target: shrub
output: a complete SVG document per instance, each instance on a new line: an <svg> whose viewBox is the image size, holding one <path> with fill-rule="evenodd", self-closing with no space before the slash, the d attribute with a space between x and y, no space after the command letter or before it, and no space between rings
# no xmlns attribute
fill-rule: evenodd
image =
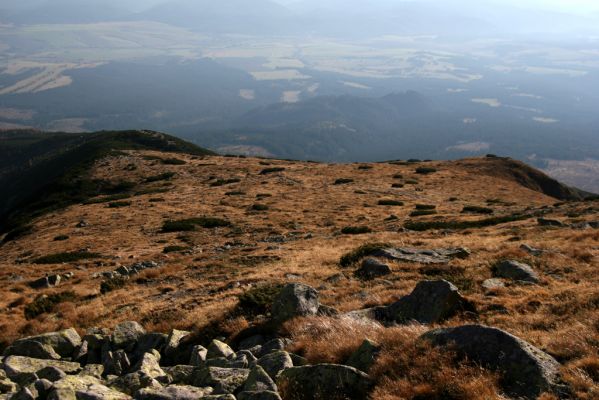
<svg viewBox="0 0 599 400"><path fill-rule="evenodd" d="M58 264L63 263L74 262L82 260L99 258L102 256L99 254L86 251L77 251L75 252L68 252L58 253L40 257L32 261L32 263L37 264Z"/></svg>
<svg viewBox="0 0 599 400"><path fill-rule="evenodd" d="M154 203L162 202L166 201L162 198L151 198L148 200L150 203Z"/></svg>
<svg viewBox="0 0 599 400"><path fill-rule="evenodd" d="M69 236L67 235L59 235L53 238L54 241L65 241L69 239Z"/></svg>
<svg viewBox="0 0 599 400"><path fill-rule="evenodd" d="M403 188L405 185L401 183L393 183L392 186L392 188Z"/></svg>
<svg viewBox="0 0 599 400"><path fill-rule="evenodd" d="M350 178L338 178L334 183L334 185L340 185L352 183L354 182L354 180Z"/></svg>
<svg viewBox="0 0 599 400"><path fill-rule="evenodd" d="M403 206L404 204L402 201L386 199L382 199L378 201L378 205L383 206Z"/></svg>
<svg viewBox="0 0 599 400"><path fill-rule="evenodd" d="M260 175L265 175L274 173L286 171L284 167L270 167L272 168L267 168L263 169L260 173Z"/></svg>
<svg viewBox="0 0 599 400"><path fill-rule="evenodd" d="M427 175L427 174L431 174L437 172L437 169L430 167L419 167L414 171L418 174Z"/></svg>
<svg viewBox="0 0 599 400"><path fill-rule="evenodd" d="M103 281L100 286L100 290L101 294L105 294L124 287L127 283L128 281L129 280L124 277L116 277L111 279Z"/></svg>
<svg viewBox="0 0 599 400"><path fill-rule="evenodd" d="M241 182L241 179L237 178L232 178L228 179L218 179L210 184L211 187L218 187L235 183L237 183Z"/></svg>
<svg viewBox="0 0 599 400"><path fill-rule="evenodd" d="M414 185L418 184L419 182L418 180L410 179L405 181L405 184L409 184Z"/></svg>
<svg viewBox="0 0 599 400"><path fill-rule="evenodd" d="M341 232L342 234L351 235L355 235L362 234L371 233L372 231L369 227L363 226L350 226L342 228Z"/></svg>
<svg viewBox="0 0 599 400"><path fill-rule="evenodd" d="M24 312L26 319L32 319L42 314L52 312L58 304L65 302L72 302L77 299L77 295L71 291L65 291L59 293L47 295L40 295L35 298L33 302L26 305Z"/></svg>
<svg viewBox="0 0 599 400"><path fill-rule="evenodd" d="M196 226L209 229L221 227L227 227L232 224L228 221L223 219L211 217L200 217L196 218L192 218L181 220L172 220L164 222L161 231L162 233L179 232L191 231L195 230Z"/></svg>
<svg viewBox="0 0 599 400"><path fill-rule="evenodd" d="M148 183L151 183L161 181L169 180L173 178L176 174L172 172L168 172L157 175L148 177L144 180Z"/></svg>
<svg viewBox="0 0 599 400"><path fill-rule="evenodd" d="M463 207L462 213L466 213L487 214L492 214L493 210L489 208L477 206L472 206L468 205Z"/></svg>
<svg viewBox="0 0 599 400"><path fill-rule="evenodd" d="M262 204L253 204L251 207L252 210L255 211L265 211L269 210L269 206Z"/></svg>
<svg viewBox="0 0 599 400"><path fill-rule="evenodd" d="M239 301L237 308L242 314L251 316L264 315L269 314L271 310L272 304L284 285L278 284L266 284L268 285L257 286L237 296Z"/></svg>
<svg viewBox="0 0 599 400"><path fill-rule="evenodd" d="M371 170L373 167L369 165L360 165L358 168L358 170Z"/></svg>
<svg viewBox="0 0 599 400"><path fill-rule="evenodd" d="M394 176L393 174L393 179L402 179L404 178L402 174L395 174Z"/></svg>
<svg viewBox="0 0 599 400"><path fill-rule="evenodd" d="M241 191L232 191L224 193L226 194L224 195L228 196L241 196L246 194L245 192Z"/></svg>
<svg viewBox="0 0 599 400"><path fill-rule="evenodd" d="M409 221L405 223L404 228L415 231L423 231L435 229L449 229L458 230L474 228L480 228L492 226L510 222L525 220L531 218L533 215L519 214L514 214L505 216L488 218L480 220L472 221L427 221L423 222Z"/></svg>
<svg viewBox="0 0 599 400"><path fill-rule="evenodd" d="M392 245L388 243L367 243L343 255L340 259L339 263L341 267L348 267L354 264L359 261L363 258L368 256L379 250L392 247Z"/></svg>
<svg viewBox="0 0 599 400"><path fill-rule="evenodd" d="M188 250L188 248L183 246L174 245L172 246L168 246L163 249L163 253L166 254L175 252L179 252L183 251Z"/></svg>
<svg viewBox="0 0 599 400"><path fill-rule="evenodd" d="M187 163L183 160L176 158L168 158L166 159L161 159L161 163L165 165L183 165Z"/></svg>
<svg viewBox="0 0 599 400"><path fill-rule="evenodd" d="M436 208L436 206L435 205L417 204L415 206L416 211L417 210L435 210Z"/></svg>
<svg viewBox="0 0 599 400"><path fill-rule="evenodd" d="M414 210L416 211L412 211L410 214L411 217L416 217L421 216L434 215L438 213L434 210Z"/></svg>
<svg viewBox="0 0 599 400"><path fill-rule="evenodd" d="M112 202L108 204L108 208L121 208L130 206L133 203L130 201L121 201L117 202Z"/></svg>

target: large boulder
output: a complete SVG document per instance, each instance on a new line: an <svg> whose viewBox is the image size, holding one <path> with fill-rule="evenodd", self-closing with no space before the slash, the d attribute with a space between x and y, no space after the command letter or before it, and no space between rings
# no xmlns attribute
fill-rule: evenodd
<svg viewBox="0 0 599 400"><path fill-rule="evenodd" d="M47 397L48 400L79 400L83 399L88 400L129 400L131 397L108 387L102 384L100 380L90 376L68 376L61 380L55 383Z"/></svg>
<svg viewBox="0 0 599 400"><path fill-rule="evenodd" d="M366 280L370 280L391 274L392 272L390 268L387 264L382 263L376 259L372 258L366 258L362 263L360 268L355 272L355 276L361 279Z"/></svg>
<svg viewBox="0 0 599 400"><path fill-rule="evenodd" d="M423 281L419 282L411 294L402 298L398 301L387 308L385 313L387 319L400 323L407 323L413 321L425 324L437 323L454 315L458 312L468 307L468 303L460 294L457 288L450 282L443 280L438 280L434 281Z"/></svg>
<svg viewBox="0 0 599 400"><path fill-rule="evenodd" d="M154 379L163 380L167 378L167 375L164 371L160 366L160 355L155 349L151 352L145 353L138 363L133 367L132 371L139 371L150 377Z"/></svg>
<svg viewBox="0 0 599 400"><path fill-rule="evenodd" d="M205 367L194 372L193 381L193 386L200 387L213 387L215 394L233 394L243 385L249 376L250 370L248 369L225 368L213 367Z"/></svg>
<svg viewBox="0 0 599 400"><path fill-rule="evenodd" d="M206 359L219 358L227 358L233 355L234 351L225 343L215 339L209 345L207 349Z"/></svg>
<svg viewBox="0 0 599 400"><path fill-rule="evenodd" d="M506 260L498 263L493 267L493 272L496 277L510 279L515 281L519 281L533 283L539 283L539 277L530 265L512 260Z"/></svg>
<svg viewBox="0 0 599 400"><path fill-rule="evenodd" d="M139 339L145 335L146 333L145 329L138 323L133 321L127 321L117 325L114 330L111 336L111 341L113 348L118 349L124 349L128 351L133 350Z"/></svg>
<svg viewBox="0 0 599 400"><path fill-rule="evenodd" d="M7 377L5 372L3 371L5 370L0 369L0 394L7 393L12 393L17 391L17 384L13 382Z"/></svg>
<svg viewBox="0 0 599 400"><path fill-rule="evenodd" d="M186 339L190 337L190 332L178 330L174 329L169 335L163 350L164 360L163 360L166 365L176 365L189 362L190 355L189 355L192 345L186 343Z"/></svg>
<svg viewBox="0 0 599 400"><path fill-rule="evenodd" d="M73 374L77 373L82 369L78 363L64 361L50 360L46 360L31 358L20 356L9 356L4 359L4 369L8 378L13 381L19 383L30 383L37 379L36 373L41 370L48 367L54 367L68 374Z"/></svg>
<svg viewBox="0 0 599 400"><path fill-rule="evenodd" d="M424 264L445 264L449 262L454 258L464 259L470 257L470 251L465 248L430 249L405 248L386 248L382 249L376 249L368 255L393 260L408 262L414 262Z"/></svg>
<svg viewBox="0 0 599 400"><path fill-rule="evenodd" d="M563 390L559 384L560 380L559 375L560 365L554 358L527 342L500 329L479 325L468 325L459 327L433 330L423 335L424 338L430 341L436 346L444 346L457 351L459 355L466 357L472 361L502 373L502 384L506 391L510 394L528 399L536 399L539 394L546 391Z"/></svg>
<svg viewBox="0 0 599 400"><path fill-rule="evenodd" d="M154 389L155 388L147 388L139 390L135 395L135 399L140 400L195 400L202 399L212 393L212 388L200 388L184 385L172 385L167 387Z"/></svg>
<svg viewBox="0 0 599 400"><path fill-rule="evenodd" d="M310 316L318 314L319 304L318 293L313 287L298 283L290 283L284 287L276 298L272 306L272 319L278 323L282 323L295 317L302 316Z"/></svg>
<svg viewBox="0 0 599 400"><path fill-rule="evenodd" d="M290 354L285 351L277 351L268 354L260 358L257 363L261 366L272 379L276 379L281 372L286 369L293 367L293 362L291 358Z"/></svg>
<svg viewBox="0 0 599 400"><path fill-rule="evenodd" d="M366 399L373 385L372 380L364 373L352 367L342 365L330 364L320 364L316 365L295 367L284 370L278 378L277 383L282 390L284 399L305 400L323 399L332 400L361 400Z"/></svg>
<svg viewBox="0 0 599 400"><path fill-rule="evenodd" d="M49 333L25 338L17 340L5 350L4 355L16 355L32 357L37 353L37 358L56 358L56 353L61 357L67 358L72 357L77 350L81 346L82 342L81 338L75 329L71 328L62 331ZM48 355L45 357L39 357L44 355ZM49 350L50 348L54 351Z"/></svg>
<svg viewBox="0 0 599 400"><path fill-rule="evenodd" d="M256 365L251 371L248 377L243 386L243 390L251 392L262 391L272 391L276 392L278 390L276 384L266 372L260 365Z"/></svg>

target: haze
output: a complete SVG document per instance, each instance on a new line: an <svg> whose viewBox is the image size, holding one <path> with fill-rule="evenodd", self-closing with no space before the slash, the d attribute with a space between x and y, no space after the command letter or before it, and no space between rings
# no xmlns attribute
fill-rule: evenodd
<svg viewBox="0 0 599 400"><path fill-rule="evenodd" d="M587 0L472 1L464 0L438 1L278 0L220 0L120 0L22 0L0 2L0 127L4 129L34 128L49 131L92 131L106 129L153 129L175 134L221 152L328 161L366 161L405 158L454 158L494 153L522 159L567 182L599 192L599 117L595 111L599 100L599 3Z"/></svg>

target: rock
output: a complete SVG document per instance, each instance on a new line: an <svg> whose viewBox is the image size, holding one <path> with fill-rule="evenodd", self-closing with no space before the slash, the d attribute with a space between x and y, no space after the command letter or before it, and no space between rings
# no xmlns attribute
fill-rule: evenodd
<svg viewBox="0 0 599 400"><path fill-rule="evenodd" d="M345 399L360 400L366 399L373 385L373 383L367 374L349 366L330 364L317 364L319 365L306 366L289 368L282 372L277 382L278 386L284 388L284 392L283 398L291 398L295 400L312 400L316 399L339 400Z"/></svg>
<svg viewBox="0 0 599 400"><path fill-rule="evenodd" d="M40 379L36 381L35 381L33 385L38 395L37 397L41 399L45 399L47 396L50 390L53 386L53 382L50 381L46 379Z"/></svg>
<svg viewBox="0 0 599 400"><path fill-rule="evenodd" d="M223 368L215 367L205 367L194 372L193 381L193 386L200 387L205 387L209 386L214 388L214 394L230 394L234 393L242 386L249 376L250 370L246 369Z"/></svg>
<svg viewBox="0 0 599 400"><path fill-rule="evenodd" d="M43 359L52 359L57 360L61 359L61 356L55 352L53 348L49 345L33 341L23 341L19 342L15 342L4 351L5 356L13 355L17 355L27 357Z"/></svg>
<svg viewBox="0 0 599 400"><path fill-rule="evenodd" d="M119 266L121 267L117 268L114 272L122 276L128 276L131 274L131 270L128 267L124 266Z"/></svg>
<svg viewBox="0 0 599 400"><path fill-rule="evenodd" d="M139 323L132 321L127 321L117 325L111 336L111 342L115 349L125 349L132 350L135 345L142 336L146 334L145 330Z"/></svg>
<svg viewBox="0 0 599 400"><path fill-rule="evenodd" d="M17 356L9 356L4 359L4 369L8 378L13 381L20 384L23 382L31 383L37 379L37 372L47 367L55 367L68 374L73 374L77 373L82 369L78 363L64 361L50 360L46 360Z"/></svg>
<svg viewBox="0 0 599 400"><path fill-rule="evenodd" d="M559 381L559 374L560 364L552 357L523 340L502 330L480 325L467 325L454 328L439 329L428 332L422 336L437 346L450 346L460 354L472 361L503 373L502 386L511 394L529 399L536 399L538 395L545 391L560 390Z"/></svg>
<svg viewBox="0 0 599 400"><path fill-rule="evenodd" d="M277 351L268 354L262 357L258 360L257 364L262 367L271 378L275 380L282 371L289 368L293 367L293 362L289 354L285 351Z"/></svg>
<svg viewBox="0 0 599 400"><path fill-rule="evenodd" d="M36 372L37 376L41 379L47 380L51 382L55 382L59 380L64 378L67 374L63 371L56 367L52 366L47 366Z"/></svg>
<svg viewBox="0 0 599 400"><path fill-rule="evenodd" d="M79 375L84 376L91 376L100 379L104 373L104 369L103 365L99 364L88 364L83 367L83 368Z"/></svg>
<svg viewBox="0 0 599 400"><path fill-rule="evenodd" d="M207 348L207 352L206 359L219 358L225 358L229 357L234 354L234 351L226 344L218 340L213 340Z"/></svg>
<svg viewBox="0 0 599 400"><path fill-rule="evenodd" d="M250 372L248 377L243 386L243 390L252 392L259 391L272 391L277 392L278 390L276 385L273 380L260 365L256 365Z"/></svg>
<svg viewBox="0 0 599 400"><path fill-rule="evenodd" d="M119 392L104 385L97 379L90 376L72 376L70 375L57 382L55 382L47 398L49 400L128 400L132 398L124 393Z"/></svg>
<svg viewBox="0 0 599 400"><path fill-rule="evenodd" d="M29 286L34 289L43 289L56 287L60 284L62 277L59 275L49 275L51 276L46 276L36 280L29 283Z"/></svg>
<svg viewBox="0 0 599 400"><path fill-rule="evenodd" d="M211 395L205 396L200 400L236 400L235 396L234 396L231 394L224 394L220 395Z"/></svg>
<svg viewBox="0 0 599 400"><path fill-rule="evenodd" d="M3 369L0 369L0 394L7 393L11 393L16 392L18 388L16 383L12 382L6 375L6 374Z"/></svg>
<svg viewBox="0 0 599 400"><path fill-rule="evenodd" d="M387 307L380 306L378 307L370 308L358 310L351 311L343 314L343 318L344 317L364 322L369 322L384 321L387 317Z"/></svg>
<svg viewBox="0 0 599 400"><path fill-rule="evenodd" d="M249 368L249 361L246 355L242 354L235 354L228 358L223 357L207 359L205 363L206 366L211 366L225 368Z"/></svg>
<svg viewBox="0 0 599 400"><path fill-rule="evenodd" d="M520 247L520 249L528 253L529 254L536 256L539 256L546 252L544 251L546 250L539 249L532 247L531 246L526 244L522 244Z"/></svg>
<svg viewBox="0 0 599 400"><path fill-rule="evenodd" d="M203 366L206 360L208 351L206 348L200 345L197 345L192 348L191 353L189 364L193 366L199 367Z"/></svg>
<svg viewBox="0 0 599 400"><path fill-rule="evenodd" d="M538 218L537 221L540 226L558 227L562 227L565 225L560 221L552 219Z"/></svg>
<svg viewBox="0 0 599 400"><path fill-rule="evenodd" d="M184 339L190 335L190 332L178 330L174 329L176 330L172 330L167 339L163 352L164 356L168 363L177 364L189 361L189 353L184 351L186 346L189 350L189 346L184 345Z"/></svg>
<svg viewBox="0 0 599 400"><path fill-rule="evenodd" d="M387 307L386 314L387 318L398 323L406 323L412 321L427 324L437 323L446 319L454 315L461 310L465 309L468 303L460 294L457 288L449 282L444 280L438 280L436 281L423 281L419 282L411 294L402 298L395 303Z"/></svg>
<svg viewBox="0 0 599 400"><path fill-rule="evenodd" d="M190 385L192 382L192 377L195 367L188 365L180 365L172 367L163 367L163 369L170 379L169 379L172 384L183 385Z"/></svg>
<svg viewBox="0 0 599 400"><path fill-rule="evenodd" d="M244 339L239 343L238 348L241 350L248 350L256 346L260 346L266 343L266 339L263 335L257 334Z"/></svg>
<svg viewBox="0 0 599 400"><path fill-rule="evenodd" d="M151 352L145 353L140 361L134 366L133 371L139 371L154 379L161 381L166 379L167 375L159 365L160 359L160 355L155 349Z"/></svg>
<svg viewBox="0 0 599 400"><path fill-rule="evenodd" d="M140 400L196 400L206 398L204 397L212 393L212 388L200 388L184 385L172 385L165 388L157 388L159 389L148 388L139 390L135 395L135 399Z"/></svg>
<svg viewBox="0 0 599 400"><path fill-rule="evenodd" d="M502 280L498 279L486 279L482 284L483 289L487 291L497 290L498 289L505 288L505 284Z"/></svg>
<svg viewBox="0 0 599 400"><path fill-rule="evenodd" d="M286 348L287 344L284 339L278 338L270 341L269 341L260 347L259 351L258 351L254 353L257 357L261 357L272 352L283 350Z"/></svg>
<svg viewBox="0 0 599 400"><path fill-rule="evenodd" d="M275 300L272 306L272 319L278 323L282 323L297 316L311 316L317 314L319 306L318 294L316 290L309 286L298 283L292 283L285 286L281 291Z"/></svg>
<svg viewBox="0 0 599 400"><path fill-rule="evenodd" d="M20 339L14 342L13 345L6 349L4 355L19 355L28 356L25 354L17 354L27 351L23 351L33 342L36 342L42 345L50 346L58 356L67 358L72 357L82 343L81 338L75 329L71 328L66 330L39 335ZM53 353L49 353L50 356L55 357ZM36 351L41 351L39 347Z"/></svg>
<svg viewBox="0 0 599 400"><path fill-rule="evenodd" d="M246 391L238 394L237 396L237 400L281 400L280 396L277 392L273 391Z"/></svg>
<svg viewBox="0 0 599 400"><path fill-rule="evenodd" d="M517 261L511 260L507 260L497 263L493 268L493 272L496 277L504 278L509 279L516 281L520 281L532 283L539 283L539 278L535 271L528 265Z"/></svg>
<svg viewBox="0 0 599 400"><path fill-rule="evenodd" d="M355 276L361 279L366 280L370 280L374 279L378 277L385 276L391 274L392 272L389 266L373 258L368 258L363 261L360 269L355 272Z"/></svg>
<svg viewBox="0 0 599 400"><path fill-rule="evenodd" d="M121 350L118 350L113 352L111 351L104 353L103 358L103 364L106 375L115 375L119 376L124 374L131 366L130 361L125 351Z"/></svg>
<svg viewBox="0 0 599 400"><path fill-rule="evenodd" d="M10 400L35 400L37 397L37 393L34 394L35 388L33 391L29 388L27 387L23 387L20 389L10 397Z"/></svg>
<svg viewBox="0 0 599 400"><path fill-rule="evenodd" d="M110 386L121 392L126 393L133 396L138 390L147 388L158 389L162 387L160 383L142 371L137 371L135 372L126 374L116 378L110 382Z"/></svg>
<svg viewBox="0 0 599 400"><path fill-rule="evenodd" d="M464 259L470 256L470 251L465 248L457 248L437 249L431 250L411 248L387 248L385 249L377 249L370 254L370 256L395 260L411 262L416 262L424 264L446 264L454 258L459 258Z"/></svg>
<svg viewBox="0 0 599 400"><path fill-rule="evenodd" d="M346 363L346 365L350 366L367 373L376 360L376 358L380 351L380 346L376 343L366 338L361 345L350 357Z"/></svg>
<svg viewBox="0 0 599 400"><path fill-rule="evenodd" d="M88 358L88 347L89 343L88 342L84 340L79 348L74 354L72 358L74 359L72 360L82 363L86 363Z"/></svg>

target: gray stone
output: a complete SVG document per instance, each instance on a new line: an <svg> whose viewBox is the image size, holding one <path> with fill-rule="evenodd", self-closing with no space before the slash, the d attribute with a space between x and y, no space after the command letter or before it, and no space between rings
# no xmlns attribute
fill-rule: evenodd
<svg viewBox="0 0 599 400"><path fill-rule="evenodd" d="M11 394L10 400L35 400L37 397L37 393L34 388L22 387L17 392L12 395Z"/></svg>
<svg viewBox="0 0 599 400"><path fill-rule="evenodd" d="M281 400L280 396L277 392L273 391L245 391L237 394L237 400Z"/></svg>
<svg viewBox="0 0 599 400"><path fill-rule="evenodd" d="M60 275L49 275L51 276L46 276L29 283L29 286L34 289L41 289L57 287L60 283L62 278Z"/></svg>
<svg viewBox="0 0 599 400"><path fill-rule="evenodd" d="M138 338L137 344L133 353L133 359L138 360L146 353L152 350L156 350L162 353L168 339L168 335L161 333L147 333Z"/></svg>
<svg viewBox="0 0 599 400"><path fill-rule="evenodd" d="M214 394L230 394L234 393L242 386L249 376L250 370L246 369L221 368L217 367L205 367L194 372L193 381L193 386L200 387L205 387L209 386L214 388Z"/></svg>
<svg viewBox="0 0 599 400"><path fill-rule="evenodd" d="M129 400L131 397L108 387L102 384L100 380L90 376L72 376L70 375L57 382L55 382L47 398L49 400Z"/></svg>
<svg viewBox="0 0 599 400"><path fill-rule="evenodd" d="M220 395L211 395L205 396L200 400L236 400L235 396L231 394L222 394Z"/></svg>
<svg viewBox="0 0 599 400"><path fill-rule="evenodd" d="M262 367L271 378L276 380L277 376L284 370L293 367L293 362L288 352L282 351L277 351L268 354L262 357L257 361L258 365Z"/></svg>
<svg viewBox="0 0 599 400"><path fill-rule="evenodd" d="M129 373L116 378L110 382L110 386L121 392L126 393L133 396L138 390L147 388L158 389L162 387L158 381L142 371L137 371L135 372Z"/></svg>
<svg viewBox="0 0 599 400"><path fill-rule="evenodd" d="M144 328L138 323L133 321L127 321L117 325L111 336L111 342L115 349L123 349L132 350L135 345L138 341L146 332Z"/></svg>
<svg viewBox="0 0 599 400"><path fill-rule="evenodd" d="M229 357L235 353L227 344L215 339L210 344L207 349L207 353L206 357L207 359L224 357L225 358Z"/></svg>
<svg viewBox="0 0 599 400"><path fill-rule="evenodd" d="M193 366L200 367L204 365L207 357L207 354L208 350L204 347L200 345L197 345L192 348L191 353L189 364Z"/></svg>
<svg viewBox="0 0 599 400"><path fill-rule="evenodd" d="M366 399L373 385L373 383L367 374L354 368L348 366L332 364L320 364L316 365L289 368L282 372L277 382L278 386L285 389L282 398L292 398L295 400L312 400L316 399L339 400L351 399L352 400L361 400Z"/></svg>
<svg viewBox="0 0 599 400"><path fill-rule="evenodd" d="M59 380L64 378L67 374L63 371L56 367L52 366L47 366L36 372L37 376L41 379L45 379L51 382L55 382Z"/></svg>
<svg viewBox="0 0 599 400"><path fill-rule="evenodd" d="M273 391L277 393L278 389L274 381L266 372L260 365L255 365L257 366L253 367L248 377L243 386L243 390L252 392L257 391Z"/></svg>
<svg viewBox="0 0 599 400"><path fill-rule="evenodd" d="M222 357L208 359L205 363L206 366L209 366L225 368L249 368L249 362L247 356L243 354L233 354L230 358L226 358Z"/></svg>
<svg viewBox="0 0 599 400"><path fill-rule="evenodd" d="M384 249L378 249L369 254L370 256L408 262L415 262L423 264L445 264L449 262L454 258L464 259L470 256L470 251L465 248L458 248L436 249L431 250L412 248L388 248Z"/></svg>
<svg viewBox="0 0 599 400"><path fill-rule="evenodd" d="M382 263L376 259L372 258L366 258L362 263L361 268L355 272L355 276L361 279L366 280L370 280L391 274L392 272L390 268L387 264Z"/></svg>
<svg viewBox="0 0 599 400"><path fill-rule="evenodd" d="M29 381L30 384L37 379L37 372L47 367L55 367L68 374L73 374L77 373L82 369L78 363L63 361L37 359L19 356L9 356L4 359L4 369L8 378L15 382L20 383L24 381Z"/></svg>
<svg viewBox="0 0 599 400"><path fill-rule="evenodd" d="M388 319L400 323L407 323L413 321L426 324L438 323L454 315L459 311L465 308L467 302L460 294L457 288L452 284L444 280L439 280L435 281L423 281L419 282L411 294L402 298L398 301L388 307L386 313Z"/></svg>
<svg viewBox="0 0 599 400"><path fill-rule="evenodd" d="M376 360L377 357L380 352L380 346L376 343L366 338L361 345L350 357L346 363L346 365L356 368L367 373Z"/></svg>
<svg viewBox="0 0 599 400"><path fill-rule="evenodd" d="M53 386L53 382L50 381L46 379L37 379L39 380L35 381L33 385L38 396L37 397L41 399L45 399L47 396L50 390Z"/></svg>
<svg viewBox="0 0 599 400"><path fill-rule="evenodd" d="M170 378L171 384L182 385L190 385L192 382L192 378L195 367L188 365L177 365L179 366L167 367L163 367L163 369Z"/></svg>
<svg viewBox="0 0 599 400"><path fill-rule="evenodd" d="M110 375L115 375L119 376L123 374L128 371L131 366L130 361L125 351L121 350L118 350L113 352L111 351L106 352L103 356L103 363L105 374Z"/></svg>
<svg viewBox="0 0 599 400"><path fill-rule="evenodd" d="M254 335L244 339L240 342L238 348L241 350L248 350L256 346L260 346L264 344L267 340L266 339L263 335L257 334L259 335Z"/></svg>
<svg viewBox="0 0 599 400"><path fill-rule="evenodd" d="M545 251L545 250L535 248L531 246L526 244L522 244L520 247L520 249L528 253L529 254L536 256L539 256L546 252Z"/></svg>
<svg viewBox="0 0 599 400"><path fill-rule="evenodd" d="M160 381L166 379L167 375L160 366L160 354L156 350L152 350L152 352L145 353L142 357L140 361L133 367L132 371L140 371L154 379L156 379Z"/></svg>
<svg viewBox="0 0 599 400"><path fill-rule="evenodd" d="M539 278L535 271L528 265L517 261L511 260L505 260L494 265L493 272L496 277L504 278L509 279L516 281L520 281L532 283L539 283Z"/></svg>
<svg viewBox="0 0 599 400"><path fill-rule="evenodd" d="M15 355L43 359L51 359L58 360L62 358L51 346L47 344L43 344L35 341L17 341L4 350L4 356Z"/></svg>
<svg viewBox="0 0 599 400"><path fill-rule="evenodd" d="M26 348L27 345L36 342L45 345L50 346L58 356L67 358L72 357L82 343L81 338L75 329L72 328L57 332L53 332L21 339L17 340L5 351L5 355L25 355L21 354L12 353L13 351L18 352Z"/></svg>
<svg viewBox="0 0 599 400"><path fill-rule="evenodd" d="M139 390L135 395L135 399L140 400L196 400L206 398L204 397L212 393L212 388L200 388L184 385L172 385L167 387L154 389L155 388L148 388Z"/></svg>
<svg viewBox="0 0 599 400"><path fill-rule="evenodd" d="M185 339L189 337L190 333L191 332L178 330L172 330L168 337L163 351L165 362L170 365L174 365L184 363L189 361L189 351L191 346L187 344Z"/></svg>
<svg viewBox="0 0 599 400"><path fill-rule="evenodd" d="M258 357L261 357L272 352L283 350L285 350L287 343L282 338L277 338L269 341L260 347L259 351L253 353Z"/></svg>
<svg viewBox="0 0 599 400"><path fill-rule="evenodd" d="M487 291L497 290L498 289L505 288L505 283L500 279L492 278L494 279L489 279L485 280L482 284L483 289Z"/></svg>
<svg viewBox="0 0 599 400"><path fill-rule="evenodd" d="M527 399L536 399L538 395L545 391L564 390L559 385L559 376L560 364L552 357L525 341L502 330L480 325L467 325L454 328L438 329L429 332L422 336L437 346L448 346L470 360L494 370L500 371L503 375L502 382L504 387L510 394L523 397Z"/></svg>
<svg viewBox="0 0 599 400"><path fill-rule="evenodd" d="M91 376L100 379L104 373L104 366L100 364L88 364L83 367L83 368L79 375L84 376Z"/></svg>
<svg viewBox="0 0 599 400"><path fill-rule="evenodd" d="M551 227L562 227L566 225L560 221L552 219L538 218L537 221L540 226Z"/></svg>
<svg viewBox="0 0 599 400"><path fill-rule="evenodd" d="M293 318L301 316L312 316L318 313L319 304L318 293L314 288L300 283L292 283L285 286L276 298L272 306L272 319L278 323L282 323Z"/></svg>

